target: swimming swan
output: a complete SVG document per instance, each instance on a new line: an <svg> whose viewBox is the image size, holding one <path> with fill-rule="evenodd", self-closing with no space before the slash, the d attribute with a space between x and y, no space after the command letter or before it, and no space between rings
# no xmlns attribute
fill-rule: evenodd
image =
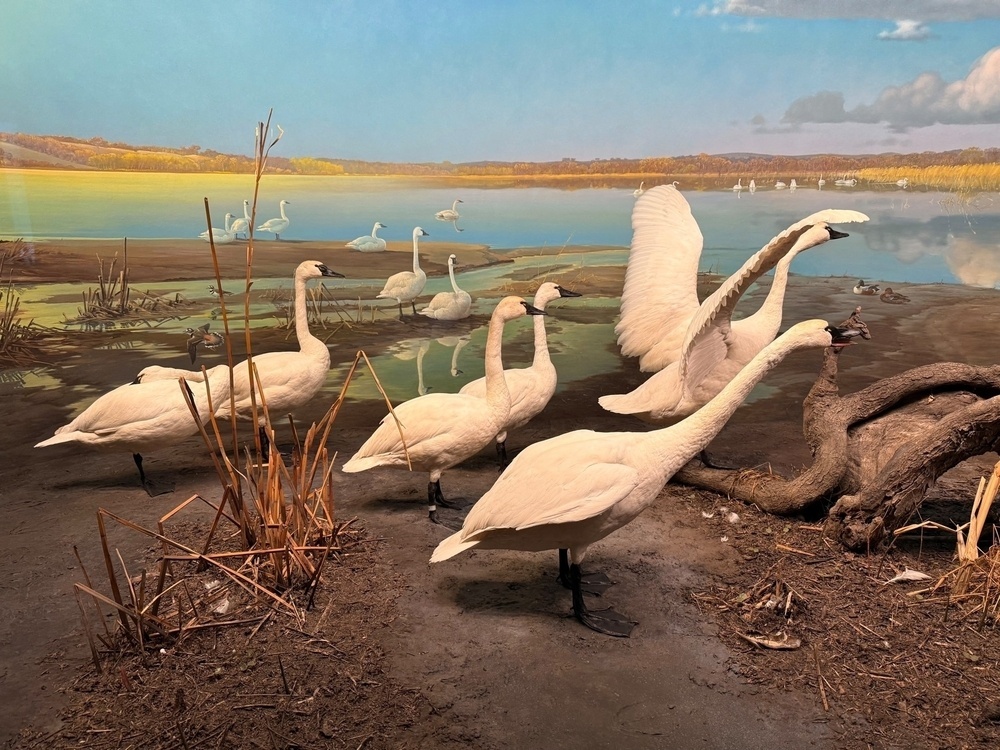
<svg viewBox="0 0 1000 750"><path fill-rule="evenodd" d="M211 417L205 383L184 384L196 408L198 421L193 418L182 392L179 377L169 379L145 381L140 377L101 396L69 423L57 429L53 437L38 443L35 447L43 447L66 443L76 443L107 452L132 452L144 490L151 496L160 493L146 477L142 464L142 454L175 445L198 433L198 424L205 425ZM214 409L229 397L229 368L225 364L206 371Z"/></svg>
<svg viewBox="0 0 1000 750"><path fill-rule="evenodd" d="M243 204L244 218L238 218L234 220L231 229L234 235L237 235L241 233L247 234L252 221L249 212L249 201L244 199Z"/></svg>
<svg viewBox="0 0 1000 750"><path fill-rule="evenodd" d="M211 234L215 244L228 244L234 241L235 237L235 233L231 226L234 214L226 213L225 217L224 230L212 226ZM206 242L210 242L208 230L200 233L198 236Z"/></svg>
<svg viewBox="0 0 1000 750"><path fill-rule="evenodd" d="M449 221L453 222L460 218L460 214L457 210L457 204L464 201L457 199L453 203L451 209L441 210L435 214L435 219L443 221Z"/></svg>
<svg viewBox="0 0 1000 750"><path fill-rule="evenodd" d="M361 252L381 252L386 250L386 241L377 236L377 230L387 226L379 222L375 222L372 231L370 235L364 235L346 243L346 246L357 250Z"/></svg>
<svg viewBox="0 0 1000 750"><path fill-rule="evenodd" d="M421 310L420 314L437 320L454 321L463 319L469 316L472 302L470 294L459 288L456 282L454 270L457 259L456 254L450 254L448 261L448 267L450 280L453 292L440 292L434 296L428 306Z"/></svg>
<svg viewBox="0 0 1000 750"><path fill-rule="evenodd" d="M696 411L718 394L735 375L777 335L781 322L783 301L790 263L798 253L831 240L849 236L830 227L828 221L848 222L868 220L867 216L854 211L828 209L812 215L790 227L773 239L735 274L703 302L687 327L679 359L658 372L630 393L603 396L599 400L601 407L612 412L633 415L652 423L672 423ZM764 303L756 313L740 321L732 321L733 310L742 294L778 260L771 289Z"/></svg>
<svg viewBox="0 0 1000 750"><path fill-rule="evenodd" d="M280 233L285 232L291 223L285 213L285 206L290 204L288 200L282 200L279 204L280 218L273 218L268 220L263 224L257 227L257 231L261 231L275 233L275 240L280 240Z"/></svg>
<svg viewBox="0 0 1000 750"><path fill-rule="evenodd" d="M526 315L544 315L543 311L533 307L518 297L505 297L495 308L489 323L485 355L487 386L485 398L458 393L432 393L401 403L393 412L382 419L377 429L343 467L343 471L349 473L358 472L381 466L404 468L429 472L428 501L430 521L437 523L437 505L448 507L441 490L440 479L443 472L476 454L492 441L501 430L510 410L511 398L505 381L501 355L501 347L504 323Z"/></svg>
<svg viewBox="0 0 1000 750"><path fill-rule="evenodd" d="M640 185L637 189L633 191L633 196L637 198L642 195L645 191L644 190L644 181L641 181Z"/></svg>
<svg viewBox="0 0 1000 750"><path fill-rule="evenodd" d="M737 184L732 186L732 191L737 193L743 190L742 182L742 178L739 178Z"/></svg>
<svg viewBox="0 0 1000 750"><path fill-rule="evenodd" d="M306 281L317 278L343 278L342 274L334 271L318 261L309 260L298 264L294 274L294 307L296 336L299 346L299 351L269 352L253 356L252 361L257 371L269 412L274 419L309 402L321 388L329 374L330 354L327 344L310 333L306 307ZM233 367L233 404L228 398L218 407L217 416L228 419L234 408L238 419L252 420L251 386L249 359ZM184 376L187 380L200 380L200 373L151 365L140 372L141 379ZM255 384L255 399L258 413L257 420L264 454L267 455L269 441L264 427L265 423L260 396Z"/></svg>
<svg viewBox="0 0 1000 750"><path fill-rule="evenodd" d="M717 397L695 414L673 426L642 433L578 430L530 445L519 454L491 488L470 510L461 530L440 542L429 561L438 563L470 548L539 551L556 549L569 551L568 583L571 588L574 614L583 624L602 633L627 637L635 623L611 610L589 611L583 599L581 565L590 546L634 519L655 500L668 480L686 463L707 446L761 378L788 353L796 349L846 344L847 340L821 320L811 320L796 325L758 354Z"/></svg>
<svg viewBox="0 0 1000 750"><path fill-rule="evenodd" d="M704 237L682 193L670 186L658 186L647 191L635 204L632 214L633 235L621 300L621 317L615 329L623 355L639 357L641 371L658 371L680 358L688 326L700 309L697 293L697 273ZM771 247L770 243L763 250L752 256L723 286L749 272L761 275L774 267L781 257L770 252L763 266L761 255ZM826 217L821 213L812 215L811 220L842 221L862 221L863 214L847 212L853 219ZM786 252L793 244L780 243ZM785 232L794 231L799 225L794 225ZM771 295L779 291L772 285ZM734 327L737 332L742 326L736 323ZM772 243L783 239L781 234Z"/></svg>
<svg viewBox="0 0 1000 750"><path fill-rule="evenodd" d="M401 272L393 275L387 280L383 289L376 297L381 298L395 299L399 307L399 312L401 319L403 315L402 306L403 302L410 302L413 314L417 314L414 301L421 293L426 283L426 273L419 267L418 240L419 236L430 236L420 227L415 227L412 234L413 250L413 270Z"/></svg>
<svg viewBox="0 0 1000 750"><path fill-rule="evenodd" d="M497 451L502 467L507 465L507 457L505 443L508 432L524 426L544 409L554 394L557 386L557 373L549 355L544 317L535 317L534 322L534 357L531 366L524 368L510 368L503 371L511 399L510 414L496 437ZM548 302L561 298L580 297L579 293L571 291L551 282L545 282L537 290L533 300L534 307L544 311ZM465 385L459 392L468 395L485 398L486 388L486 378L480 378Z"/></svg>

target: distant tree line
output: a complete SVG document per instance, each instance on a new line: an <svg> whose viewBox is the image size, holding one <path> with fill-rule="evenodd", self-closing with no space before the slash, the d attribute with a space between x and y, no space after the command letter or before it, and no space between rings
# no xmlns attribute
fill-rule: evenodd
<svg viewBox="0 0 1000 750"><path fill-rule="evenodd" d="M924 168L934 166L959 166L983 164L1000 164L1000 148L968 148L960 150L903 154L891 153L855 156L828 154L796 156L750 154L698 155L633 159L619 158L580 160L573 158L542 162L515 162L485 161L465 163L438 162L406 163L307 157L285 158L270 156L269 169L277 173L319 175L497 176L504 177L630 175L789 175L819 173L834 176L875 168ZM151 146L134 146L97 137L89 139L16 133L0 133L0 145L12 144L88 169L122 171L208 172L253 173L254 161L248 156L225 154L194 145L178 148ZM52 167L42 160L25 158L0 150L0 167Z"/></svg>

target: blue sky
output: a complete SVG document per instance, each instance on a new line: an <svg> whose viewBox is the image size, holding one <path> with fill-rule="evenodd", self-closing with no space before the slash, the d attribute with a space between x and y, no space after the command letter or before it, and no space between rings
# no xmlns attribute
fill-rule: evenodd
<svg viewBox="0 0 1000 750"><path fill-rule="evenodd" d="M250 153L255 123L272 107L286 134L276 154L405 161L544 160L572 157L580 159L745 151L780 153L915 151L1000 146L1000 2L993 0L712 0L689 2L650 0L356 0L199 0L5 0L3 13L4 41L0 48L0 129L175 146L194 144L226 152Z"/></svg>

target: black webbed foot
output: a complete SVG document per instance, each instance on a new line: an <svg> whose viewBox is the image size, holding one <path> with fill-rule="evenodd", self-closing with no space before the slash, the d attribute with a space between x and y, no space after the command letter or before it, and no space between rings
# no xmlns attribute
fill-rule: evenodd
<svg viewBox="0 0 1000 750"><path fill-rule="evenodd" d="M573 603L573 613L580 622L595 631L616 637L629 637L632 630L637 623L628 619L622 615L609 608L600 610L589 610L586 606L584 600L584 593L581 586L582 580L582 574L579 566L574 564L570 566L570 575Z"/></svg>
<svg viewBox="0 0 1000 750"><path fill-rule="evenodd" d="M581 571L580 587L583 593L595 596L601 596L611 586L615 584L604 572L595 572ZM565 588L572 589L572 584L567 549L559 549L559 570L558 581Z"/></svg>

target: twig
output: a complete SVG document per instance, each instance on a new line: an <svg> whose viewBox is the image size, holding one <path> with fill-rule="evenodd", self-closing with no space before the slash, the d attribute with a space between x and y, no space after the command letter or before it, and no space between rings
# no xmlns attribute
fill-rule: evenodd
<svg viewBox="0 0 1000 750"><path fill-rule="evenodd" d="M823 684L824 680L821 670L817 644L813 643L812 646L813 654L815 663L819 689L824 709L824 711L829 712L829 705L825 689Z"/></svg>

